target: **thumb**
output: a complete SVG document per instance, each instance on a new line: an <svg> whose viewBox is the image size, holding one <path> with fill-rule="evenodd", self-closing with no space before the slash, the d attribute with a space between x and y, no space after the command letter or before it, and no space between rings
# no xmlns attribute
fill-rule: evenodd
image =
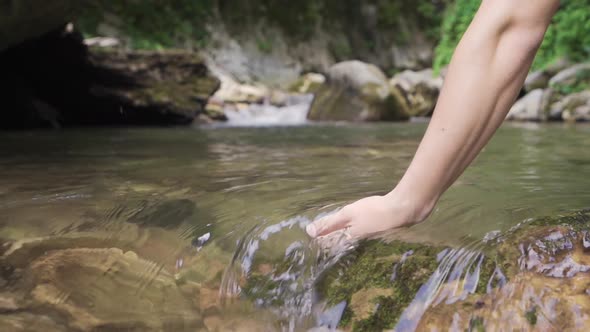
<svg viewBox="0 0 590 332"><path fill-rule="evenodd" d="M306 230L309 236L313 238L320 236L323 236L335 231L346 227L349 221L349 219L341 210L333 214L322 218L311 223L306 226Z"/></svg>

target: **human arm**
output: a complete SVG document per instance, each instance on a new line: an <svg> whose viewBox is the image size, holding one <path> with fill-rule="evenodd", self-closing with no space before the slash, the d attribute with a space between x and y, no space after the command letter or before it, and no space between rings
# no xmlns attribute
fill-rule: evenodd
<svg viewBox="0 0 590 332"><path fill-rule="evenodd" d="M442 90L427 130L410 165L402 178L392 191L383 196L368 197L346 206L334 214L314 222L307 227L308 234L313 237L324 235L336 230L346 228L352 237L361 237L391 229L406 226L423 221L431 212L439 198L455 181L475 158L501 124L519 92L552 17L559 5L559 0L483 0L478 12L457 47L450 63Z"/></svg>

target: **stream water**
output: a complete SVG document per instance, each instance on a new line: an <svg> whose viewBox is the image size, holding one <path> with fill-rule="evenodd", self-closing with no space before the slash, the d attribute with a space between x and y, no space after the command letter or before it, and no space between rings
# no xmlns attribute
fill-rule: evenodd
<svg viewBox="0 0 590 332"><path fill-rule="evenodd" d="M426 127L423 123L398 124L322 124L293 127L240 128L98 129L0 133L0 254L0 330L88 330L93 329L223 331L304 330L322 324L326 326L337 324L339 308L320 308L313 281L344 252L319 248L306 237L303 227L313 219L358 198L386 192L396 183L409 163ZM401 236L412 241L446 244L459 249L445 255L459 257L465 264L453 264L453 269L466 269L477 265L479 254L473 250L488 235L507 230L528 218L558 214L587 207L590 200L590 127L558 125L505 125L474 164L443 197L429 220L402 232ZM282 286L268 290L260 297L244 296L242 285L249 280L251 269L273 269L275 264L283 264ZM424 289L422 305L436 305L439 289ZM411 330L416 324L399 325L397 330Z"/></svg>

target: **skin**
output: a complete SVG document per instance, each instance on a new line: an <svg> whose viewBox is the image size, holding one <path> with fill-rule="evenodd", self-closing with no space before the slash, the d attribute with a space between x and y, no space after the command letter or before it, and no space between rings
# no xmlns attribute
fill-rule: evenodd
<svg viewBox="0 0 590 332"><path fill-rule="evenodd" d="M307 232L312 237L324 236L334 231L346 229L352 238L363 238L377 233L418 223L427 219L441 195L453 184L480 152L504 120L521 88L552 17L559 6L559 0L483 0L477 13L456 49L449 66L447 76L430 123L413 159L405 174L393 190L386 195L367 197L346 206L334 214L313 222L307 226Z"/></svg>

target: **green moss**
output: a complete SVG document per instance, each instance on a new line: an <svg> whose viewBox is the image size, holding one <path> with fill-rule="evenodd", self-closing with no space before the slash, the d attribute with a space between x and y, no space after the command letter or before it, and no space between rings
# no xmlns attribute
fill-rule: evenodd
<svg viewBox="0 0 590 332"><path fill-rule="evenodd" d="M319 283L317 287L323 298L327 300L329 304L335 304L344 300L350 303L353 295L366 289L376 288L392 290L392 296L381 296L375 299L376 310L370 317L360 320L356 320L353 312L347 313L346 319L341 322L341 326L351 326L354 331L375 331L393 327L403 311L412 300L419 289L437 267L436 255L442 248L398 242L384 243L376 241L369 241L363 243L338 266L327 273ZM403 255L411 251L414 253L410 254L404 263L397 266L396 278L392 281L394 266L399 263Z"/></svg>
<svg viewBox="0 0 590 332"><path fill-rule="evenodd" d="M466 331L471 332L485 332L485 327L483 318L479 317L473 317L470 321L468 330Z"/></svg>
<svg viewBox="0 0 590 332"><path fill-rule="evenodd" d="M525 317L531 326L535 326L537 322L537 310L536 306L532 308L525 313Z"/></svg>
<svg viewBox="0 0 590 332"><path fill-rule="evenodd" d="M267 39L258 39L257 42L257 46L260 51L267 54L272 52L273 46L272 48L272 43Z"/></svg>

